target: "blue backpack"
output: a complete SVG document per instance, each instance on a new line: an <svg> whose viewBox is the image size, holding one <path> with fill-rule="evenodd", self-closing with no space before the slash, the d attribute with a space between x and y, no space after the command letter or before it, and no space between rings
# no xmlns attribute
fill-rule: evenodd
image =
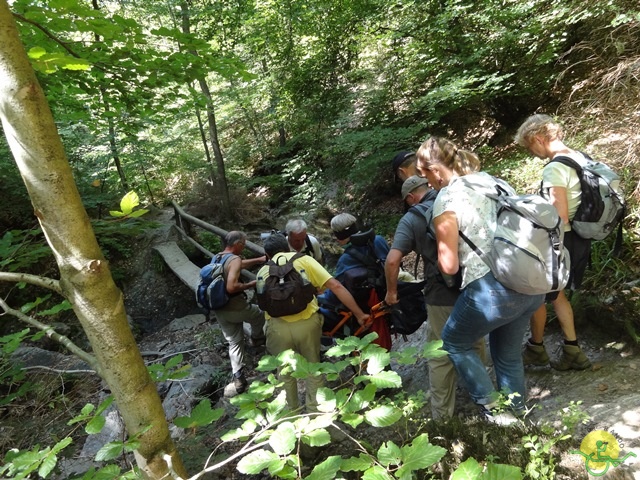
<svg viewBox="0 0 640 480"><path fill-rule="evenodd" d="M234 255L230 253L225 254L218 254L212 258L212 262L200 269L200 280L196 289L196 301L198 306L208 311L219 309L225 306L229 300L224 277L224 266L228 259Z"/></svg>

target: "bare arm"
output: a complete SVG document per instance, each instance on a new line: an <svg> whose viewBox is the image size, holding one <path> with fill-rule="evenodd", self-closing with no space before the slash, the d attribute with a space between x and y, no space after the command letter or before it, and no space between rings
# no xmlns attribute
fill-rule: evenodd
<svg viewBox="0 0 640 480"><path fill-rule="evenodd" d="M336 296L354 315L357 319L360 325L363 325L368 319L370 316L362 311L351 294L339 281L332 277L323 285L323 288L327 288L333 292Z"/></svg>
<svg viewBox="0 0 640 480"><path fill-rule="evenodd" d="M256 265L261 264L263 264L267 262L266 256L260 256L262 257L258 257L249 259L244 259L244 257L241 261L241 268L249 268Z"/></svg>
<svg viewBox="0 0 640 480"><path fill-rule="evenodd" d="M438 248L438 266L441 272L445 274L452 275L456 274L459 269L458 244L459 236L457 218L454 212L447 211L434 219L434 224Z"/></svg>
<svg viewBox="0 0 640 480"><path fill-rule="evenodd" d="M247 283L243 283L240 281L240 277L242 266L242 261L238 256L228 261L227 265L228 267L226 282L226 289L229 294L235 294L255 287L256 282L255 280Z"/></svg>
<svg viewBox="0 0 640 480"><path fill-rule="evenodd" d="M402 251L392 248L388 254L385 263L385 272L387 292L385 298L385 302L389 305L393 305L398 303L397 290L398 274L399 276L400 267L403 256Z"/></svg>
<svg viewBox="0 0 640 480"><path fill-rule="evenodd" d="M567 190L565 187L549 187L549 200L551 204L555 206L558 212L560 217L566 225L569 223L568 203Z"/></svg>

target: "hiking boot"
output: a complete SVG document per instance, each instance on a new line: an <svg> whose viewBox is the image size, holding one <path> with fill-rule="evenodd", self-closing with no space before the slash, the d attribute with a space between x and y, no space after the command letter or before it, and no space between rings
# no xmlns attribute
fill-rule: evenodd
<svg viewBox="0 0 640 480"><path fill-rule="evenodd" d="M571 369L578 370L583 370L591 367L591 363L579 346L564 344L562 355L558 361L552 362L551 366L557 370L563 371Z"/></svg>
<svg viewBox="0 0 640 480"><path fill-rule="evenodd" d="M528 342L525 345L523 353L523 365L545 366L550 364L550 359L545 349L544 345L535 345Z"/></svg>
<svg viewBox="0 0 640 480"><path fill-rule="evenodd" d="M245 377L242 374L241 376L233 378L232 382L225 386L224 391L224 398L231 398L236 396L242 393L246 390L248 383Z"/></svg>

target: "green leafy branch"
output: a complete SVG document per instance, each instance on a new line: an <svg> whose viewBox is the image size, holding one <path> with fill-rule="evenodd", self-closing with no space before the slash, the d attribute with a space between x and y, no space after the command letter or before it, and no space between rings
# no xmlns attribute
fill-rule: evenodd
<svg viewBox="0 0 640 480"><path fill-rule="evenodd" d="M148 209L133 210L140 204L138 195L134 191L130 191L121 199L120 206L121 210L119 211L113 210L109 212L111 216L119 218L136 218L148 213Z"/></svg>

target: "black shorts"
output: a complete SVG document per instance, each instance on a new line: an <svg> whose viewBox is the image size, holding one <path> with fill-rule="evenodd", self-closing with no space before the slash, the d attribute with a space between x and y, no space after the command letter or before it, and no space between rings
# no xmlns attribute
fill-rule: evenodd
<svg viewBox="0 0 640 480"><path fill-rule="evenodd" d="M585 271L590 262L591 246L591 240L582 238L573 231L567 231L564 237L564 245L568 250L571 262L570 275L569 280L565 289L578 290L581 286ZM545 296L545 302L551 302L557 298L559 292L551 292Z"/></svg>

